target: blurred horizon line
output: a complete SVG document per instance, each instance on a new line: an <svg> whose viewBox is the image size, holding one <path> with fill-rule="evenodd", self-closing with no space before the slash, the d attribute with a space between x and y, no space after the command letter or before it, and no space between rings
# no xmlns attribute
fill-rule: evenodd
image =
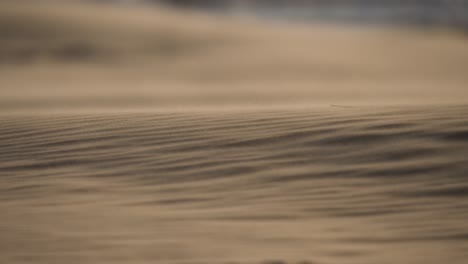
<svg viewBox="0 0 468 264"><path fill-rule="evenodd" d="M311 0L307 1L301 0L186 0L67 0L63 1L51 0L41 0L40 2L70 3L77 2L129 5L164 6L179 9L188 9L227 15L246 15L285 22L297 22L314 23L318 22L347 24L370 25L395 25L429 27L445 27L459 29L463 31L468 31L468 1L452 0L382 0L378 1L370 0ZM39 2L39 1L22 0L22 2Z"/></svg>

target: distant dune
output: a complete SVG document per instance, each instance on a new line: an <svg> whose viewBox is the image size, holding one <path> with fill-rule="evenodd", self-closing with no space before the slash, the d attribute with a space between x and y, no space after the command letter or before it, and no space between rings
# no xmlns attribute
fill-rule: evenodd
<svg viewBox="0 0 468 264"><path fill-rule="evenodd" d="M288 25L205 15L188 11L182 12L166 9L102 5L67 4L51 6L31 3L27 5L3 3L0 9L0 102L3 111L32 109L39 110L92 109L164 108L175 106L268 106L286 104L394 104L463 103L467 101L468 65L468 48L466 37L460 33L436 29L426 30L395 28L377 28L313 25Z"/></svg>

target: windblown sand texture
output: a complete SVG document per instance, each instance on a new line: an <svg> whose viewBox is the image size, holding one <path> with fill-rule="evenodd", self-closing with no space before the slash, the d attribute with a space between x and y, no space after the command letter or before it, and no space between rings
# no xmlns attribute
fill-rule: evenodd
<svg viewBox="0 0 468 264"><path fill-rule="evenodd" d="M466 35L446 29L416 29L319 25L292 25L161 9L124 6L69 4L29 4L1 3L0 8L0 263L90 263L251 264L310 263L324 264L357 263L465 264L468 260L468 48Z"/></svg>

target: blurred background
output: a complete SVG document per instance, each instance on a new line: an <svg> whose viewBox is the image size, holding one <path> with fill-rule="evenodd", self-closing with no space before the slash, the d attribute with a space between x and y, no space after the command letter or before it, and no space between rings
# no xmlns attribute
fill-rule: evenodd
<svg viewBox="0 0 468 264"><path fill-rule="evenodd" d="M460 0L307 0L189 0L144 0L142 1L127 1L170 5L171 6L186 8L196 8L227 13L245 13L275 19L312 22L356 23L367 24L393 24L427 26L450 26L466 30L468 25L468 1Z"/></svg>
<svg viewBox="0 0 468 264"><path fill-rule="evenodd" d="M468 0L311 0L142 0L38 1L0 1L0 107L4 110L75 110L186 107L309 105L339 103L368 104L462 103L468 101L466 92L468 59L467 31L468 25Z"/></svg>

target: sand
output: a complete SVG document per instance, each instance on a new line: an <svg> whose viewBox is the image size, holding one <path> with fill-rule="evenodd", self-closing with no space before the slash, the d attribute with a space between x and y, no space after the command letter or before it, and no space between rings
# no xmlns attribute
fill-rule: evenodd
<svg viewBox="0 0 468 264"><path fill-rule="evenodd" d="M44 115L1 118L0 156L1 196L1 263L260 263L270 260L280 260L290 263L308 260L312 263L439 263L445 261L463 264L467 257L468 182L466 156L468 152L468 109L463 107L419 108L386 108L355 109L339 108L269 111L120 114Z"/></svg>
<svg viewBox="0 0 468 264"><path fill-rule="evenodd" d="M53 5L27 4L3 4L0 9L0 42L0 106L2 111L24 111L106 110L165 109L203 107L265 107L287 105L303 106L338 104L377 105L453 104L465 104L468 100L467 89L468 47L464 33L442 28L421 28L364 27L336 25L292 25L232 17L216 17L189 11L181 12L156 8L73 5Z"/></svg>
<svg viewBox="0 0 468 264"><path fill-rule="evenodd" d="M202 264L356 263L464 264L468 258L468 162L468 92L468 48L465 35L446 29L420 29L326 25L287 25L250 19L214 17L198 13L149 8L81 5L2 4L0 11L0 203L0 263L147 263Z"/></svg>

